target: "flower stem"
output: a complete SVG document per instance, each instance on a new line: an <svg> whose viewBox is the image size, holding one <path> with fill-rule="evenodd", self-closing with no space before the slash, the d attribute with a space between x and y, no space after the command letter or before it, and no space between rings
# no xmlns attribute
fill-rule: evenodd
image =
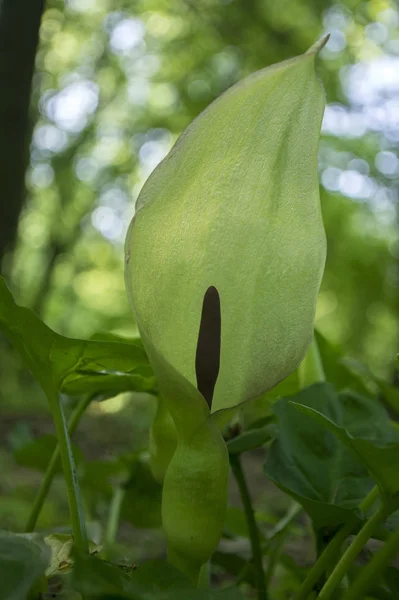
<svg viewBox="0 0 399 600"><path fill-rule="evenodd" d="M118 530L120 518L121 509L122 505L125 495L125 489L122 487L117 487L114 492L111 503L109 511L107 526L104 538L104 543L107 554L110 547L115 543L116 535Z"/></svg>
<svg viewBox="0 0 399 600"><path fill-rule="evenodd" d="M75 545L77 550L84 554L88 554L89 549L84 518L80 492L68 430L60 399L57 393L48 394L48 398L50 405L54 422L59 448L64 477L67 487L67 492L71 522Z"/></svg>
<svg viewBox="0 0 399 600"><path fill-rule="evenodd" d="M60 453L60 447L58 443L52 455L41 483L30 514L25 527L25 532L33 532L36 526L37 521L50 488L57 469ZM91 396L84 396L79 402L73 411L68 422L68 434L71 435L75 430L81 418L92 398Z"/></svg>
<svg viewBox="0 0 399 600"><path fill-rule="evenodd" d="M240 460L240 456L237 454L235 455L230 455L230 462L234 476L237 482L246 516L252 551L253 560L256 576L258 600L267 600L268 597L266 587L259 534L249 492Z"/></svg>
<svg viewBox="0 0 399 600"><path fill-rule="evenodd" d="M363 599L364 593L368 591L376 581L392 558L398 554L399 546L399 530L392 533L384 547L378 552L374 556L367 567L362 570L359 576L344 596L344 600L358 600Z"/></svg>
<svg viewBox="0 0 399 600"><path fill-rule="evenodd" d="M274 527L272 531L268 533L266 545L263 547L267 549L268 563L266 573L265 575L266 589L268 589L277 566L286 537L289 531L290 526L294 520L303 509L301 505L295 502L290 507L287 512Z"/></svg>
<svg viewBox="0 0 399 600"><path fill-rule="evenodd" d="M379 510L368 520L356 536L341 558L338 562L322 589L318 597L318 600L328 600L341 581L353 562L370 538L379 524L384 521L388 513L389 513L384 506L381 506Z"/></svg>
<svg viewBox="0 0 399 600"><path fill-rule="evenodd" d="M357 518L353 517L339 530L320 556L308 573L297 594L294 600L307 600L314 587L322 575L335 559L342 545L355 528L358 522ZM360 509L365 513L371 508L377 499L379 494L378 488L375 486L369 493L360 505Z"/></svg>

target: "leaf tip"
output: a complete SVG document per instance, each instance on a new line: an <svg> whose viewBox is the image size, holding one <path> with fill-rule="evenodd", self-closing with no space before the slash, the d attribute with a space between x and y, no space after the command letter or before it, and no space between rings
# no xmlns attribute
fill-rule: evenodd
<svg viewBox="0 0 399 600"><path fill-rule="evenodd" d="M317 55L324 47L327 43L330 37L330 33L327 33L327 34L318 39L307 51L305 54L308 55Z"/></svg>

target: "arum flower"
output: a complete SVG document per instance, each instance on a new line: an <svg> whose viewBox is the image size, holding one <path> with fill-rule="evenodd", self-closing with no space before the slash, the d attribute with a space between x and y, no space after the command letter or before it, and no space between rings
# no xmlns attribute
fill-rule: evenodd
<svg viewBox="0 0 399 600"><path fill-rule="evenodd" d="M184 379L187 385L198 387L198 368L203 382L207 379L197 353L199 340L205 353L218 354L213 358L213 381L207 381L207 401L213 412L234 406L271 388L293 371L303 359L312 337L316 300L324 267L326 244L320 206L317 167L318 141L324 106L324 93L315 73L315 56L327 39L323 39L305 54L250 75L219 97L186 129L168 155L150 176L139 197L126 244L126 278L128 295L147 350L160 377ZM203 311L207 324L201 338L199 334ZM208 354L208 370L212 361Z"/></svg>
<svg viewBox="0 0 399 600"><path fill-rule="evenodd" d="M317 168L318 143L325 97L315 74L315 56L326 40L322 40L304 55L257 72L229 89L193 121L149 178L141 191L126 242L126 283L129 299L146 349L159 382L160 391L176 427L177 444L164 444L157 457L167 456L162 505L163 524L168 538L168 559L195 581L216 547L222 533L227 500L228 459L226 446L212 415L260 395L290 374L301 363L312 339L316 300L324 267L326 243L320 207Z"/></svg>

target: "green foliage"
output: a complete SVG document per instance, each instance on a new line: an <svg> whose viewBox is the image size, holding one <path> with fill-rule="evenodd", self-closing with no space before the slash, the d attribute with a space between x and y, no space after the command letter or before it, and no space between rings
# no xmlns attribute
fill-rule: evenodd
<svg viewBox="0 0 399 600"><path fill-rule="evenodd" d="M185 576L172 566L162 561L149 562L135 571L129 571L94 558L77 559L73 573L73 587L78 590L88 599L98 599L155 600L204 600L242 600L238 590L215 591L207 590L196 590Z"/></svg>
<svg viewBox="0 0 399 600"><path fill-rule="evenodd" d="M354 411L346 410L341 398L329 384L316 384L291 397L282 399L274 406L278 424L278 433L268 452L265 465L265 472L273 481L302 505L310 516L316 529L328 527L333 528L349 519L355 514L360 503L372 486L372 482L366 470L359 461L350 451L346 451L337 440L320 425L313 423L295 409L296 404L307 406L310 410L315 407L340 422L350 429L355 429L362 425L369 431L373 431L374 421L374 413L362 404L362 400L356 399L363 411L361 422Z"/></svg>
<svg viewBox="0 0 399 600"><path fill-rule="evenodd" d="M8 600L26 600L28 593L37 581L43 576L47 566L50 553L41 546L26 538L5 532L0 532L0 559L1 597Z"/></svg>
<svg viewBox="0 0 399 600"><path fill-rule="evenodd" d="M254 427L240 434L227 442L227 447L230 454L240 454L259 447L274 437L275 427L273 423L269 423L261 427Z"/></svg>
<svg viewBox="0 0 399 600"><path fill-rule="evenodd" d="M151 389L155 382L142 345L125 344L114 342L88 341L69 339L54 332L43 323L32 310L17 305L3 278L0 276L0 328L18 351L28 367L41 385L47 397L51 409L57 436L63 471L67 485L68 499L73 530L77 546L84 552L88 547L83 510L72 450L59 393L64 387L72 393L99 394L102 390L107 395L121 391L119 380L121 374L125 379L122 384L122 389ZM55 472L57 463L56 449L53 453L53 464L48 469L43 485L47 488ZM41 509L42 497L34 508L36 512ZM138 365L139 376L134 373Z"/></svg>
<svg viewBox="0 0 399 600"><path fill-rule="evenodd" d="M85 393L89 394L112 393L128 390L148 391L154 388L154 379L144 350L141 345L125 344L114 342L88 341L68 339L52 331L31 310L17 305L6 285L4 279L0 277L0 327L20 353L27 365L40 383L45 391L50 394L61 390L72 395Z"/></svg>
<svg viewBox="0 0 399 600"><path fill-rule="evenodd" d="M399 484L398 464L399 458L399 432L393 426L385 415L374 409L378 406L375 402L372 410L368 410L368 423L361 422L359 428L359 416L362 417L365 411L359 411L353 410L351 417L355 417L356 426L353 430L347 422L340 426L328 415L323 414L312 407L306 406L296 401L292 403L297 409L316 420L349 448L368 469L370 473L380 488L381 494L387 501L391 499L398 502ZM357 409L361 403L357 398ZM367 402L372 406L372 401ZM353 404L354 398L350 398ZM364 409L364 405L359 408Z"/></svg>
<svg viewBox="0 0 399 600"><path fill-rule="evenodd" d="M124 495L121 510L121 518L131 523L136 527L151 528L161 527L161 503L162 487L154 478L147 465L142 462L136 461L132 468L129 479L124 486Z"/></svg>
<svg viewBox="0 0 399 600"><path fill-rule="evenodd" d="M82 558L76 557L74 563L74 568L72 572L72 588L76 590L82 594L84 598L90 599L101 598L121 598L135 600L141 600L140 596L132 595L129 589L130 585L131 573L121 567L100 560L94 557L88 557Z"/></svg>
<svg viewBox="0 0 399 600"><path fill-rule="evenodd" d="M193 587L189 580L178 570L164 561L157 560L148 562L132 574L132 580L133 588L141 589L143 594L148 595L149 600L169 600L174 593L185 592L190 596L190 591Z"/></svg>

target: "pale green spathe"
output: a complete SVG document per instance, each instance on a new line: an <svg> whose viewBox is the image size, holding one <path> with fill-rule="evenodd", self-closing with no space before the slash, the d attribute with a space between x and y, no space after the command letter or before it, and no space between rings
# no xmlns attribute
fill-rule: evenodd
<svg viewBox="0 0 399 600"><path fill-rule="evenodd" d="M312 338L316 299L324 267L326 246L319 199L317 164L318 141L324 106L324 94L315 74L315 47L306 54L255 73L234 86L209 106L183 133L167 157L154 171L141 192L126 244L126 279L129 298L147 349L162 386L162 365L168 364L172 371L196 386L195 357L204 294L211 285L217 287L221 303L221 362L212 405L212 412L234 406L271 388L296 368L303 358Z"/></svg>

